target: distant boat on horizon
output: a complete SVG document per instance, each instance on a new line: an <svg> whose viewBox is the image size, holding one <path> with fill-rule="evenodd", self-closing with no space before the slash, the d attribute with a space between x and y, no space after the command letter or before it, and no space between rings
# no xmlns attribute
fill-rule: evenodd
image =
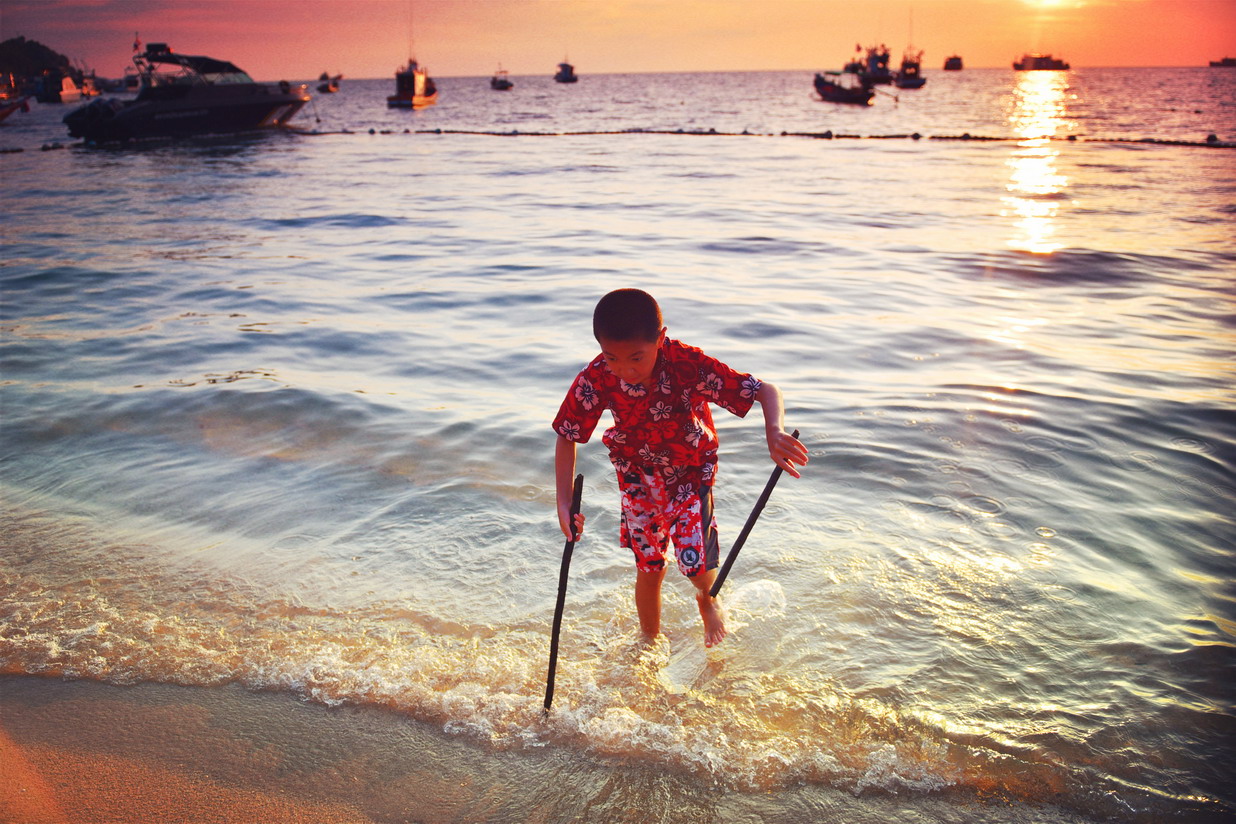
<svg viewBox="0 0 1236 824"><path fill-rule="evenodd" d="M499 67L495 74L491 79L490 84L492 90L504 91L512 89L514 84L510 79L507 71Z"/></svg>
<svg viewBox="0 0 1236 824"><path fill-rule="evenodd" d="M396 93L387 97L388 108L404 108L419 109L435 104L437 100L436 85L425 69L421 68L415 58L410 58L407 64L395 71Z"/></svg>
<svg viewBox="0 0 1236 824"><path fill-rule="evenodd" d="M895 75L894 83L898 88L909 89L921 88L926 83L926 79L921 73L922 50L914 51L908 46L902 58L899 71Z"/></svg>
<svg viewBox="0 0 1236 824"><path fill-rule="evenodd" d="M565 61L558 64L558 71L554 76L554 80L559 83L574 83L578 81L578 77L575 73L573 65Z"/></svg>
<svg viewBox="0 0 1236 824"><path fill-rule="evenodd" d="M814 86L821 100L827 102L849 104L864 106L868 105L875 93L870 84L859 73L848 71L827 71L815 73Z"/></svg>
<svg viewBox="0 0 1236 824"><path fill-rule="evenodd" d="M338 74L332 77L327 72L323 72L319 78L319 84L317 88L320 93L333 93L339 91L339 83L343 74Z"/></svg>
<svg viewBox="0 0 1236 824"><path fill-rule="evenodd" d="M885 44L867 47L863 56L857 56L846 64L844 71L856 73L862 76L865 86L893 84L895 78L893 72L889 67L890 54L889 49ZM862 55L863 51L861 44L856 46L856 52Z"/></svg>
<svg viewBox="0 0 1236 824"><path fill-rule="evenodd" d="M944 71L959 71L963 69L963 61L961 56L957 55L952 55L945 60L943 67Z"/></svg>
<svg viewBox="0 0 1236 824"><path fill-rule="evenodd" d="M1013 61L1013 69L1017 71L1058 70L1070 70L1070 65L1066 61L1055 58L1049 54L1036 54L1026 53L1020 61Z"/></svg>
<svg viewBox="0 0 1236 824"><path fill-rule="evenodd" d="M1225 57L1220 60L1209 62L1210 67L1219 67L1236 68L1236 58L1230 57Z"/></svg>

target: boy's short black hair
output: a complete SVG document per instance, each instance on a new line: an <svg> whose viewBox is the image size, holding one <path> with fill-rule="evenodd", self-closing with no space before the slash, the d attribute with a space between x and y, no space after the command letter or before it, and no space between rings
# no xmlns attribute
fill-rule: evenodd
<svg viewBox="0 0 1236 824"><path fill-rule="evenodd" d="M612 291L604 296L598 303L594 311L593 322L594 335L597 340L654 342L663 327L661 310L653 297L640 289L625 288Z"/></svg>

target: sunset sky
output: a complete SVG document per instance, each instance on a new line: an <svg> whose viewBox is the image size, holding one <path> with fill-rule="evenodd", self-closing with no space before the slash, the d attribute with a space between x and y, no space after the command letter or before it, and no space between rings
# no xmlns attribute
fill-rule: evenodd
<svg viewBox="0 0 1236 824"><path fill-rule="evenodd" d="M967 67L1006 67L1025 51L1052 52L1075 66L1206 66L1210 60L1236 55L1236 0L412 0L121 0L0 0L0 40L25 35L108 77L118 77L130 60L135 31L143 42L166 42L177 51L231 60L260 80L314 78L324 70L354 78L390 76L412 47L420 61L439 77L488 75L500 64L514 74L552 74L556 63L568 56L583 77L590 73L683 71L806 70L840 67L858 44L887 43L896 59L909 43L925 51L924 66L938 69L949 54L962 54Z"/></svg>

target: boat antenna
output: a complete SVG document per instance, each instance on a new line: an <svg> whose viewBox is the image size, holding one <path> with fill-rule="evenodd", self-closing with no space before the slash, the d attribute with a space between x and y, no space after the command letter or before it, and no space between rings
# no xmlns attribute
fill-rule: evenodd
<svg viewBox="0 0 1236 824"><path fill-rule="evenodd" d="M408 45L409 63L414 62L415 58L414 33L414 13L412 0L408 1Z"/></svg>

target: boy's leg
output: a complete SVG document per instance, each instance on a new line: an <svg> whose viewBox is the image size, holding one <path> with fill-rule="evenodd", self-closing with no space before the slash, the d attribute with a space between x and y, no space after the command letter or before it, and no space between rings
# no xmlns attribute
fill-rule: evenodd
<svg viewBox="0 0 1236 824"><path fill-rule="evenodd" d="M686 506L677 511L672 532L679 567L697 589L696 598L704 627L705 647L711 647L721 642L727 634L723 612L717 599L710 596L709 592L716 579L719 560L719 544L713 512L711 486L704 486L692 500L682 501Z"/></svg>
<svg viewBox="0 0 1236 824"><path fill-rule="evenodd" d="M665 489L653 479L636 472L618 474L621 497L620 543L631 550L635 557L637 572L635 588L635 599L642 632L646 639L652 641L660 633L661 587L666 568L664 556L669 539L662 525L660 516L665 506Z"/></svg>
<svg viewBox="0 0 1236 824"><path fill-rule="evenodd" d="M635 590L635 599L642 632L647 640L652 641L660 632L661 600L661 587L667 567L662 566L657 569L649 571L637 570Z"/></svg>
<svg viewBox="0 0 1236 824"><path fill-rule="evenodd" d="M716 568L705 571L689 579L696 588L696 599L704 626L705 636L705 647L711 647L720 643L727 635L723 611L717 598L713 598L709 592L717 576Z"/></svg>

